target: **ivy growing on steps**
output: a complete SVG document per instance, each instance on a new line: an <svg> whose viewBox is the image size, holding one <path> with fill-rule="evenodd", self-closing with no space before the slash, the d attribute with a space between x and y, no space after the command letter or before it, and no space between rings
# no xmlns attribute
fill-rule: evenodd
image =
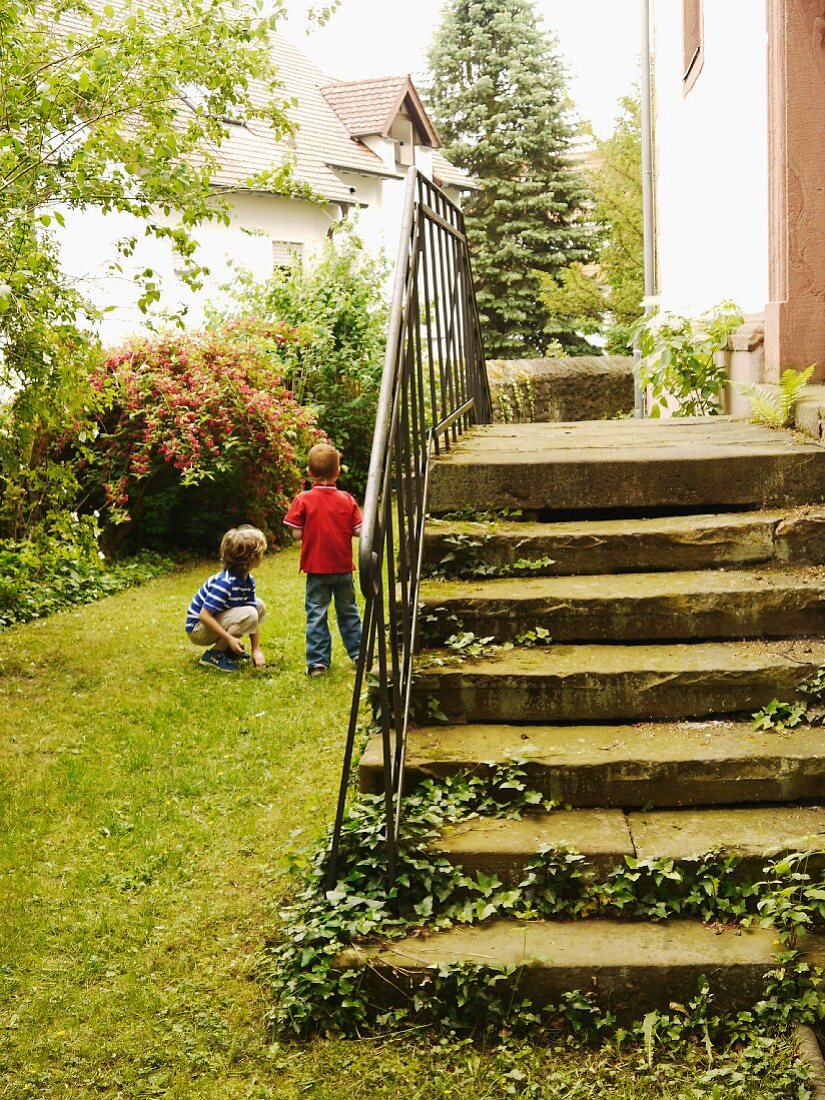
<svg viewBox="0 0 825 1100"><path fill-rule="evenodd" d="M780 731L802 725L825 725L825 666L821 666L813 674L798 685L798 691L806 698L790 702L785 702L775 698L752 715L754 729L758 731Z"/></svg>
<svg viewBox="0 0 825 1100"><path fill-rule="evenodd" d="M338 880L333 890L326 889L327 841L308 854L292 856L289 868L301 884L283 914L279 939L269 945L260 970L275 996L269 1022L278 1034L376 1034L403 1027L425 1027L478 1034L540 1032L592 1040L608 1034L642 1043L695 1039L698 1034L715 1043L746 1039L755 1030L822 1021L825 1014L820 971L804 961L798 948L801 934L825 926L825 881L810 873L808 853L795 853L767 863L759 880L743 877L739 857L714 851L691 861L629 859L601 880L579 852L543 848L528 865L520 881L512 886L481 872L469 875L433 848L444 827L478 817L518 817L554 806L527 785L523 767L516 763L422 783L405 797L396 883L387 888L383 796L359 795L351 804L344 824ZM388 1007L372 996L363 968L341 962L350 946L402 937L417 929L422 933L502 917L522 920L597 917L662 921L675 916L725 924L755 924L776 929L780 947L763 999L746 1011L727 1017L714 1012L711 988L703 981L689 1006L672 1006L669 1013L652 1013L632 1027L617 1030L615 1018L600 1009L589 994L572 990L557 1004L539 1009L518 996L518 973L515 967L444 964L434 967L424 990L414 990L401 1007Z"/></svg>

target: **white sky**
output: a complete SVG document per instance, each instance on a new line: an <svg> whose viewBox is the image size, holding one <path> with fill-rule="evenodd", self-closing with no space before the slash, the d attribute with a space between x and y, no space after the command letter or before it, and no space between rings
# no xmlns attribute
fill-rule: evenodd
<svg viewBox="0 0 825 1100"><path fill-rule="evenodd" d="M289 18L278 29L334 79L349 80L411 73L414 79L426 69L426 53L433 32L438 23L444 0L342 0L340 7L327 24L306 34L307 0L285 0ZM592 122L601 137L610 133L620 97L628 93L639 75L640 33L640 0L533 0L546 28L556 32L568 69L570 93L581 117Z"/></svg>

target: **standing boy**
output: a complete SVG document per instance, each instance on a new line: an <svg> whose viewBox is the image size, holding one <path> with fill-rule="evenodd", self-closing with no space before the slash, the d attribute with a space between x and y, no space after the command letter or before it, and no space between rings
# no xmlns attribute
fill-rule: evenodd
<svg viewBox="0 0 825 1100"><path fill-rule="evenodd" d="M265 659L259 643L259 625L265 617L265 605L256 595L255 581L250 572L260 565L267 547L266 539L259 529L246 524L227 531L222 540L220 549L221 571L208 578L193 597L186 614L185 629L191 641L199 646L211 646L200 658L199 664L226 672L239 671L243 660L251 659L254 667L264 667ZM245 634L250 636L251 654L246 653L241 639Z"/></svg>
<svg viewBox="0 0 825 1100"><path fill-rule="evenodd" d="M308 472L313 482L312 488L299 494L292 503L283 522L292 530L293 538L302 542L299 567L306 575L306 673L311 676L320 676L327 672L331 664L331 638L328 623L328 607L333 598L339 631L348 655L354 662L359 654L361 638L361 619L354 592L352 538L360 533L361 512L353 497L335 486L340 470L340 453L329 444L318 444L309 449Z"/></svg>

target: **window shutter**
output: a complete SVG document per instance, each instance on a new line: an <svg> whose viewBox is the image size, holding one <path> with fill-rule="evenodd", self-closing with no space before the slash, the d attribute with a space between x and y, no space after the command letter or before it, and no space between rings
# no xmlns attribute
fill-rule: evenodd
<svg viewBox="0 0 825 1100"><path fill-rule="evenodd" d="M278 267L288 267L295 256L300 260L303 256L303 244L300 242L293 242L281 240L272 240L272 252L273 268Z"/></svg>

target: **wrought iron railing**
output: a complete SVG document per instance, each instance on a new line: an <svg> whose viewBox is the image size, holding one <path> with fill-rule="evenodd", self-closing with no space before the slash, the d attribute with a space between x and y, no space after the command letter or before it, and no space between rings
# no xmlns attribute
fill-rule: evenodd
<svg viewBox="0 0 825 1100"><path fill-rule="evenodd" d="M365 600L363 638L357 666L341 782L329 864L329 881L334 882L358 725L361 694L368 674L372 675L383 750L383 771L389 875L394 878L402 801L407 729L413 683L413 661L417 643L418 605L430 457L448 449L470 424L490 422L491 406L463 215L444 193L414 167L409 169L385 360L364 503L359 557L360 585Z"/></svg>

